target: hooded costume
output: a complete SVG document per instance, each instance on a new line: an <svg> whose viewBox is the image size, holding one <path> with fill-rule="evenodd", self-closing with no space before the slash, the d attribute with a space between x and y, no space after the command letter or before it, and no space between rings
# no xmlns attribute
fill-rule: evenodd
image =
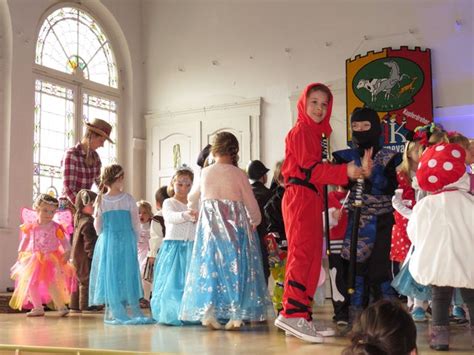
<svg viewBox="0 0 474 355"><path fill-rule="evenodd" d="M312 314L311 302L317 286L320 274L323 240L323 223L322 219L323 203L323 184L331 184L344 185L348 182L346 165L333 165L322 162L321 138L324 133L328 138L332 130L329 122L332 110L333 98L330 94L326 115L320 123L316 123L306 112L307 95L314 86L323 84L311 84L304 90L297 104L298 112L297 124L291 129L286 138L285 158L282 168L282 174L285 179L285 193L283 198L282 209L288 245L288 251L284 289L282 316L288 318L302 317L310 319Z"/></svg>
<svg viewBox="0 0 474 355"><path fill-rule="evenodd" d="M382 148L380 142L381 126L378 114L370 108L356 108L351 117L351 123L369 121L371 125L369 130L356 132L352 131L352 141L354 148L333 152L334 160L339 163L354 161L360 167L362 158L366 149L373 148L373 168L370 178L364 181L363 203L358 234L355 291L351 299L351 305L356 309L364 308L368 303L369 287L375 299L390 296L394 293L390 286L391 276L391 264L389 256L391 243L391 231L394 223L392 201L392 197L397 186L396 169L402 159L401 154L387 148ZM344 242L341 254L344 259L350 260L350 243L354 215L355 183L350 183L349 188L351 192L348 202L349 218Z"/></svg>

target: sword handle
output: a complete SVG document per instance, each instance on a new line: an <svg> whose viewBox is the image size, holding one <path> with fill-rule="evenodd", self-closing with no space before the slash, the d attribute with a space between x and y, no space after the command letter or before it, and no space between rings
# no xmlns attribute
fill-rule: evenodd
<svg viewBox="0 0 474 355"><path fill-rule="evenodd" d="M325 232L326 246L326 253L329 257L331 254L330 247L329 214L328 216L329 211L328 200L328 186L326 185L325 184L323 188L324 196L325 221L326 228ZM324 133L322 135L321 141L322 155L322 159L323 163L328 162L328 139Z"/></svg>
<svg viewBox="0 0 474 355"><path fill-rule="evenodd" d="M328 139L324 133L323 132L321 141L322 153L322 161L324 162L328 162L329 150L329 146Z"/></svg>

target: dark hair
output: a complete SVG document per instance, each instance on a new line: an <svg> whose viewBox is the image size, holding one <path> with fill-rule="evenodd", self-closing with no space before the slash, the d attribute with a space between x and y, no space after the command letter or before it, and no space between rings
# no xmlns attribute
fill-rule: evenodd
<svg viewBox="0 0 474 355"><path fill-rule="evenodd" d="M412 318L400 303L385 300L381 300L370 306L361 313L360 317L355 324L351 336L351 345L342 351L342 355L348 355L352 354L363 355L406 355L416 348L416 338L417 334L415 325Z"/></svg>
<svg viewBox="0 0 474 355"><path fill-rule="evenodd" d="M156 190L155 195L155 201L161 205L162 206L165 199L169 198L169 196L167 192L167 186L163 186Z"/></svg>
<svg viewBox="0 0 474 355"><path fill-rule="evenodd" d="M239 144L237 138L232 133L228 132L220 132L215 135L214 141L211 148L211 153L215 156L220 156L227 155L231 156L232 161L233 165L238 166L238 162L239 158L238 154L239 150Z"/></svg>
<svg viewBox="0 0 474 355"><path fill-rule="evenodd" d="M318 84L313 86L307 91L306 98L308 98L313 92L318 91L320 91L324 93L328 96L328 100L331 101L332 99L332 93L328 87L322 84Z"/></svg>
<svg viewBox="0 0 474 355"><path fill-rule="evenodd" d="M196 164L202 168L204 167L211 150L211 145L209 144L199 153Z"/></svg>

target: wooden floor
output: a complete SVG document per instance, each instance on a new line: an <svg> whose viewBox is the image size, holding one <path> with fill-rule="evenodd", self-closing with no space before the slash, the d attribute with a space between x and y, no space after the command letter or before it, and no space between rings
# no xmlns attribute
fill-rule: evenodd
<svg viewBox="0 0 474 355"><path fill-rule="evenodd" d="M342 349L348 344L347 338L342 336L325 339L325 344L309 344L292 337L287 337L273 326L272 322L246 327L239 331L210 331L200 326L174 327L159 325L131 326L118 326L104 325L102 315L83 315L73 314L60 319L55 312L47 312L45 317L28 318L23 314L0 314L0 354L14 354L17 347L22 349L16 354L104 354L125 351L129 354L154 353L235 354L312 354L316 353L327 354L340 354ZM452 340L450 353L463 354L474 354L471 344L468 328L458 326L451 329ZM427 323L418 326L418 346L421 354L435 354L428 347ZM329 303L316 311L316 316L327 324L331 325L332 308Z"/></svg>

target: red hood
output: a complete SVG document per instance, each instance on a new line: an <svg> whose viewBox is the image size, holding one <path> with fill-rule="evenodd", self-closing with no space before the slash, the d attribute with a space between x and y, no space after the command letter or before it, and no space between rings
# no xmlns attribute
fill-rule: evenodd
<svg viewBox="0 0 474 355"><path fill-rule="evenodd" d="M330 124L330 119L332 110L333 100L332 94L330 95L326 115L321 123L317 123L310 118L306 113L306 101L307 93L313 86L319 85L327 87L326 85L319 83L313 83L308 85L301 95L297 103L298 115L297 121L309 126L321 137L323 133L324 133L328 139L332 131Z"/></svg>

